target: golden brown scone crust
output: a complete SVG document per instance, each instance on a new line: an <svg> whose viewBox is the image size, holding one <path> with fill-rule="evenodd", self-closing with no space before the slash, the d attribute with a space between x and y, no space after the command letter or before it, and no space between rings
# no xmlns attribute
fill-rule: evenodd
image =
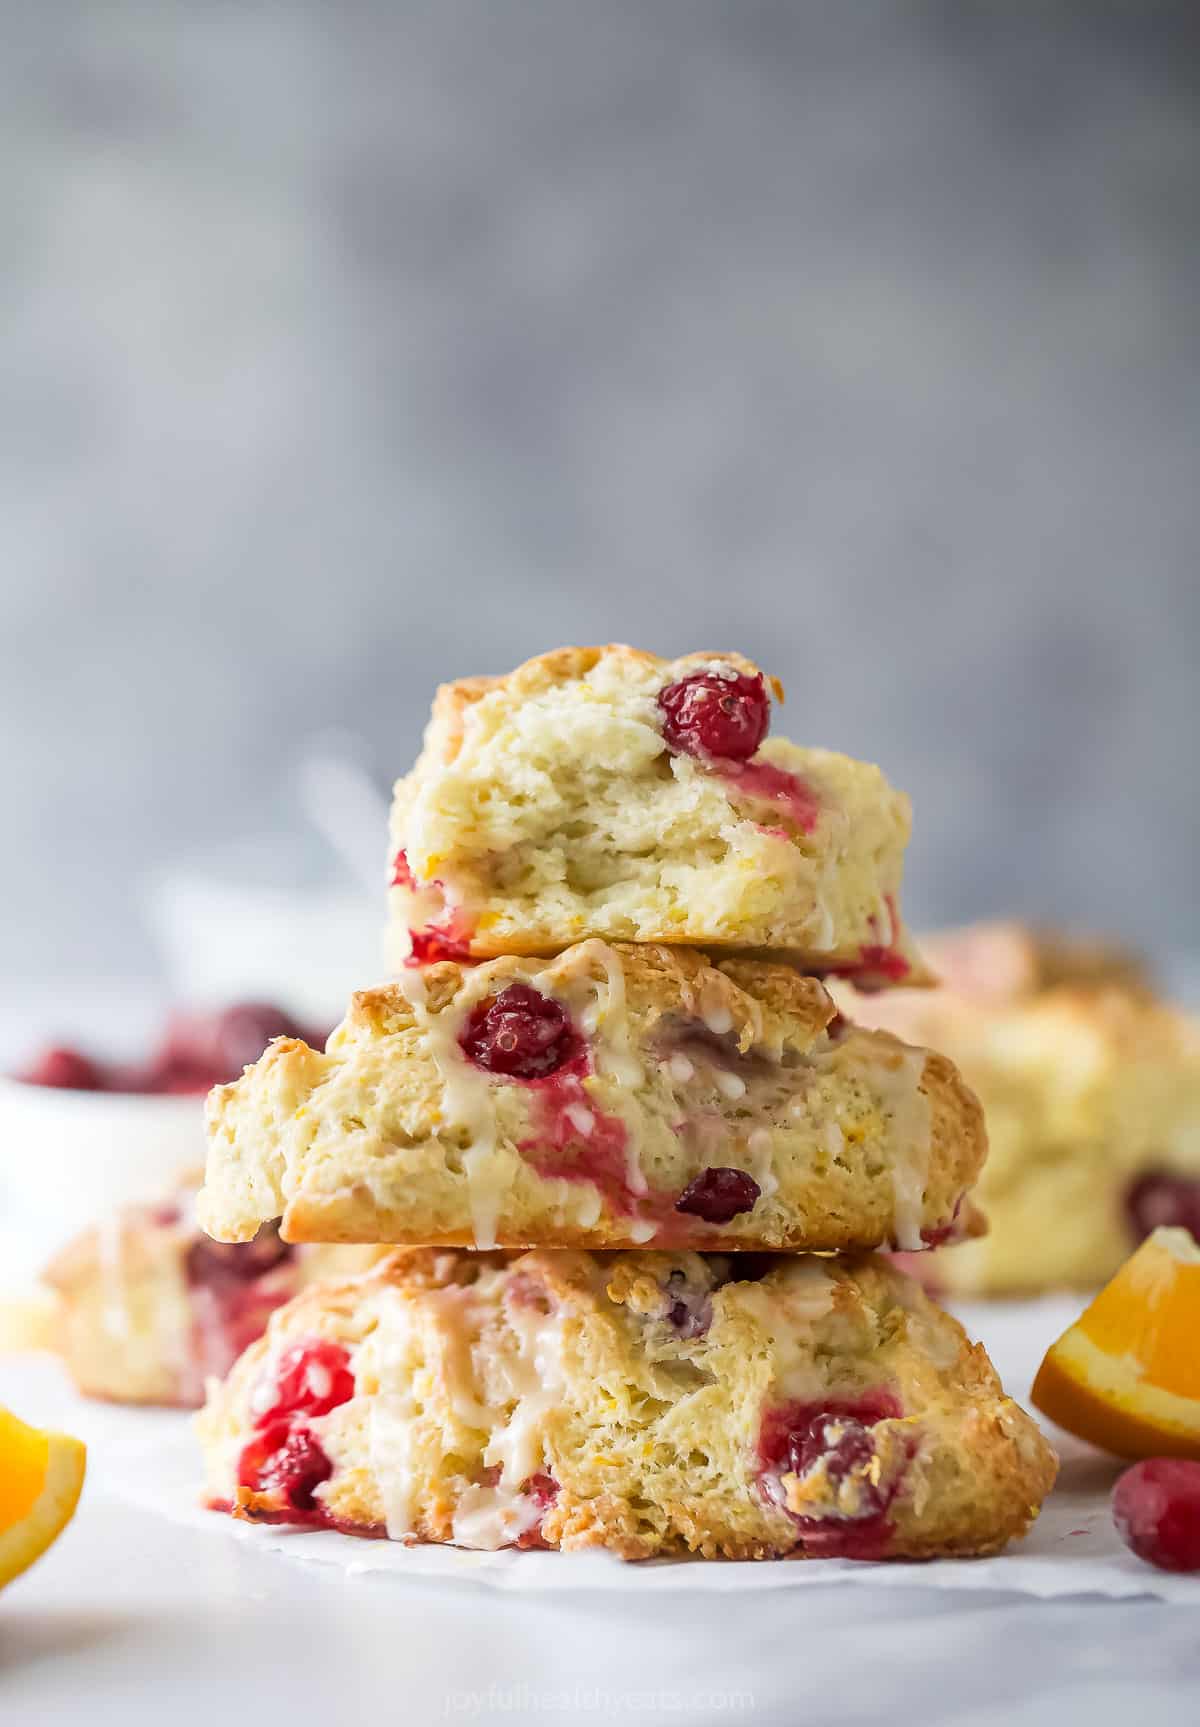
<svg viewBox="0 0 1200 1727"><path fill-rule="evenodd" d="M294 1417L333 1466L307 1518L354 1532L471 1546L604 1546L628 1559L687 1553L738 1559L843 1553L855 1557L919 1558L996 1552L1029 1526L1054 1479L1055 1459L1033 1423L1003 1392L985 1352L895 1268L881 1259L769 1259L752 1281L738 1281L738 1257L653 1253L533 1252L518 1256L402 1250L361 1279L317 1287L279 1312L224 1385L215 1387L199 1424L207 1465L207 1497L249 1519L300 1521L279 1490L238 1483L244 1447L262 1428L280 1353L320 1338L345 1349L355 1394L326 1415ZM817 1441L797 1457L786 1441L820 1417ZM864 1430L838 1453L849 1420Z"/></svg>
<svg viewBox="0 0 1200 1727"><path fill-rule="evenodd" d="M984 1106L991 1152L976 1192L991 1224L986 1239L948 1248L918 1268L941 1289L962 1294L1031 1294L1058 1287L1094 1288L1112 1276L1140 1239L1128 1201L1136 1183L1152 1174L1200 1182L1200 1030L1192 1019L1156 998L1126 956L1103 945L1051 940L1016 926L985 926L975 937L960 931L950 940L958 958L945 968L955 987L867 998L839 988L838 997L853 1017L938 1046L956 1063ZM940 959L946 945L934 937L929 946Z"/></svg>
<svg viewBox="0 0 1200 1727"><path fill-rule="evenodd" d="M322 1055L296 1040L278 1041L238 1083L215 1090L209 1104L210 1150L200 1221L219 1240L247 1240L261 1223L280 1217L285 1239L438 1245L615 1247L636 1245L831 1250L893 1244L911 1249L969 1228L964 1204L987 1150L978 1103L944 1057L838 1022L824 986L786 966L742 958L714 962L694 950L589 942L549 960L504 958L472 968L445 961L358 996ZM458 1041L471 1012L517 981L561 1003L586 1047L582 1067L532 1085L472 1066ZM718 1222L675 1207L694 1180L711 1168L742 1171L760 1191L751 1208Z"/></svg>
<svg viewBox="0 0 1200 1727"><path fill-rule="evenodd" d="M668 749L656 697L663 688L701 670L760 676L779 703L783 688L739 653L692 654L670 661L621 645L553 650L501 677L464 679L439 689L419 762L397 786L393 815L391 948L398 965L408 955L414 930L422 959L432 938L449 957L553 953L590 936L767 953L819 972L847 969L877 986L927 977L897 911L910 808L876 767L769 736L748 764L717 762Z"/></svg>

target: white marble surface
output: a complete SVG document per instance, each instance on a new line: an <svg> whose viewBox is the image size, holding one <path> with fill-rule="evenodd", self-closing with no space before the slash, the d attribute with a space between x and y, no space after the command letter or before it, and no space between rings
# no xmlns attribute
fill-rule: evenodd
<svg viewBox="0 0 1200 1727"><path fill-rule="evenodd" d="M181 1727L233 1710L240 1721L266 1711L296 1724L368 1719L573 1722L594 1718L668 1722L859 1723L1035 1723L1127 1727L1131 1708L1150 1711L1157 1727L1192 1726L1200 1693L1200 1653L1195 1634L1200 1579L1168 1579L1143 1568L1106 1535L1111 1464L1068 1453L1068 1505L1056 1505L1059 1524L1091 1526L1080 1543L1051 1537L1051 1520L1022 1548L983 1566L904 1567L890 1584L882 1568L837 1566L621 1568L570 1556L468 1556L423 1549L412 1555L335 1535L283 1538L194 1511L194 1466L185 1418L80 1404L49 1360L0 1359L0 1396L33 1419L60 1423L88 1437L92 1469L80 1514L57 1547L5 1596L0 1621L0 1719L74 1724L86 1709L138 1726L161 1720L165 1698ZM1030 1326L1011 1308L980 1324L978 1307L971 1315L1016 1392L1023 1392ZM1135 1591L1172 1588L1172 1602ZM381 1556L400 1562L386 1570L369 1569Z"/></svg>
<svg viewBox="0 0 1200 1727"><path fill-rule="evenodd" d="M1023 1727L1127 1727L1135 1716L1161 1727L1194 1727L1200 1684L1195 1608L1146 1601L1061 1600L1043 1603L1005 1595L832 1588L731 1597L660 1594L652 1604L611 1591L564 1599L510 1597L459 1584L402 1583L391 1577L344 1578L325 1567L299 1567L215 1532L190 1532L92 1492L54 1553L5 1594L0 1620L0 1713L6 1721L72 1727L86 1719L142 1727L210 1727L219 1720L321 1727L330 1722L534 1721L564 1727L591 1719L684 1722L690 1727L741 1720L787 1727L873 1723L987 1727L1020 1719Z"/></svg>

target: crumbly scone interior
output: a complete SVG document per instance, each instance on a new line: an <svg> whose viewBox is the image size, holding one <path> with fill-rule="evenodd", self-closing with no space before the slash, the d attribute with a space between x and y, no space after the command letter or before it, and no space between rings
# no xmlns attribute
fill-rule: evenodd
<svg viewBox="0 0 1200 1727"><path fill-rule="evenodd" d="M506 959L471 968L447 962L406 973L392 985L360 995L323 1055L292 1041L279 1044L242 1081L215 1094L210 1107L212 1150L202 1209L206 1225L224 1239L245 1239L261 1221L283 1215L285 1234L312 1240L304 1216L342 1201L346 1238L463 1241L464 1187L476 1246L521 1242L520 1229L549 1215L570 1240L590 1239L614 1208L629 1220L617 1242L690 1240L672 1206L687 1181L711 1165L746 1170L758 1190L744 1245L781 1244L794 1234L796 1209L830 1202L857 1208L858 1224L827 1217L821 1244L922 1246L924 1229L948 1227L984 1156L978 1106L946 1062L888 1036L833 1022L833 1003L820 983L779 965L747 960L712 963L690 949L605 945L592 939L547 962ZM565 1076L557 1088L500 1081L465 1060L459 1035L474 1007L517 979L563 1003L587 1042L589 1072Z"/></svg>
<svg viewBox="0 0 1200 1727"><path fill-rule="evenodd" d="M390 1536L495 1548L530 1536L569 1547L602 1543L631 1558L678 1549L750 1557L795 1550L846 1551L867 1537L912 1552L993 1547L1024 1527L1053 1474L1052 1458L1032 1423L1004 1396L985 1355L908 1280L876 1259L781 1258L740 1281L738 1256L540 1253L517 1258L429 1253L400 1255L367 1279L289 1309L209 1408L203 1422L214 1498L235 1498L244 1515L275 1514L270 1498L230 1486L274 1351L312 1330L352 1351L355 1397L311 1424L334 1469L318 1496L323 1515L351 1527L383 1527ZM809 1410L827 1410L834 1428L866 1410L871 1450L845 1471L823 1452L799 1473L771 1448L771 1433ZM887 1507L887 1531L867 1515Z"/></svg>
<svg viewBox="0 0 1200 1727"><path fill-rule="evenodd" d="M799 748L782 738L766 739L754 760L798 778L814 802L813 826L756 788L753 771L730 772L664 747L657 693L674 678L718 667L757 671L738 655L694 656L668 663L627 649L578 652L558 668L534 663L511 678L450 687L437 702L417 768L397 785L392 823L394 851L403 851L422 888L396 894L412 927L457 920L484 940L511 927L526 930L539 945L571 931L663 939L704 927L715 941L737 945L741 926L767 929L781 899L810 901L804 938L815 952L835 946L835 924L853 923L865 942L872 927L885 948L897 933L892 907L909 827L909 805L876 768L824 750Z"/></svg>

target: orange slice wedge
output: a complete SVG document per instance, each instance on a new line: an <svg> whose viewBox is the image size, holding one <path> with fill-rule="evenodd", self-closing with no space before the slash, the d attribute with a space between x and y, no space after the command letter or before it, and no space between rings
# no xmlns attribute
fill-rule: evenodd
<svg viewBox="0 0 1200 1727"><path fill-rule="evenodd" d="M1073 1325L1049 1349L1031 1390L1033 1403L1055 1423L1096 1446L1123 1457L1176 1456L1200 1459L1200 1248L1185 1229L1160 1227L1147 1239Z"/></svg>
<svg viewBox="0 0 1200 1727"><path fill-rule="evenodd" d="M74 1514L82 1487L86 1463L86 1449L80 1440L31 1427L0 1407L0 1588L27 1569L55 1540Z"/></svg>

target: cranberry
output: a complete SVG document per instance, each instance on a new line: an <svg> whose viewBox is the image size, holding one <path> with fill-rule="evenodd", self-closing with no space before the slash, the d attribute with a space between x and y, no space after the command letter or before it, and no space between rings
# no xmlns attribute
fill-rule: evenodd
<svg viewBox="0 0 1200 1727"><path fill-rule="evenodd" d="M834 1491L854 1472L861 1488L854 1515L805 1516L790 1512L807 1552L862 1559L883 1557L891 1541L891 1529L887 1513L900 1485L899 1477L886 1484L872 1481L868 1468L876 1453L871 1429L877 1421L901 1415L900 1403L888 1392L878 1391L854 1400L785 1405L767 1413L758 1444L765 1493L774 1504L786 1502L780 1477L789 1473L801 1476L822 1460Z"/></svg>
<svg viewBox="0 0 1200 1727"><path fill-rule="evenodd" d="M670 749L700 757L744 761L754 755L770 727L770 704L761 674L698 672L660 690L657 702L664 715L663 734Z"/></svg>
<svg viewBox="0 0 1200 1727"><path fill-rule="evenodd" d="M308 1512L315 1509L315 1488L332 1476L332 1463L315 1437L307 1428L279 1420L258 1433L243 1450L239 1464L239 1484L254 1491L279 1495L290 1510Z"/></svg>
<svg viewBox="0 0 1200 1727"><path fill-rule="evenodd" d="M794 1474L803 1475L819 1461L824 1460L827 1477L835 1488L855 1470L864 1470L874 1455L874 1445L870 1430L857 1419L837 1416L824 1412L811 1419L805 1427L788 1437L788 1467ZM877 1485L864 1480L863 1515L874 1515L884 1508ZM830 1438L836 1427L836 1438Z"/></svg>
<svg viewBox="0 0 1200 1727"><path fill-rule="evenodd" d="M408 962L410 966L432 964L442 960L470 964L474 962L468 943L430 927L423 930L409 930L411 951Z"/></svg>
<svg viewBox="0 0 1200 1727"><path fill-rule="evenodd" d="M561 1068L575 1054L577 1041L563 1007L526 984L512 984L491 999L476 1004L458 1041L470 1061L488 1071L526 1080L543 1078Z"/></svg>
<svg viewBox="0 0 1200 1727"><path fill-rule="evenodd" d="M684 1190L675 1205L675 1211L699 1217L709 1223L720 1225L728 1223L736 1216L753 1208L760 1195L760 1185L746 1172L737 1168L711 1167L701 1172Z"/></svg>
<svg viewBox="0 0 1200 1727"><path fill-rule="evenodd" d="M1164 1170L1146 1172L1134 1181L1127 1191L1125 1199L1126 1214L1135 1239L1140 1242L1159 1226L1178 1226L1187 1229L1200 1243L1200 1180L1173 1174Z"/></svg>
<svg viewBox="0 0 1200 1727"><path fill-rule="evenodd" d="M27 1083L51 1088L85 1091L97 1091L105 1088L105 1076L101 1066L79 1051L65 1046L48 1048L18 1076Z"/></svg>
<svg viewBox="0 0 1200 1727"><path fill-rule="evenodd" d="M277 1361L270 1401L257 1406L259 1426L296 1415L321 1416L349 1400L354 1395L355 1383L347 1351L338 1344L318 1338L294 1345L282 1353Z"/></svg>
<svg viewBox="0 0 1200 1727"><path fill-rule="evenodd" d="M546 1472L537 1472L528 1478L523 1485L522 1492L533 1500L540 1508L545 1508L552 1504L559 1492L559 1485L552 1475Z"/></svg>
<svg viewBox="0 0 1200 1727"><path fill-rule="evenodd" d="M711 1326L713 1312L710 1287L698 1287L689 1281L687 1274L678 1268L669 1273L665 1287L665 1293L668 1303L666 1319L685 1341L703 1336Z"/></svg>
<svg viewBox="0 0 1200 1727"><path fill-rule="evenodd" d="M242 1282L257 1279L293 1257L294 1249L280 1239L274 1226L263 1226L253 1241L239 1244L225 1244L202 1238L191 1244L186 1253L186 1273L189 1282L195 1285L206 1285L232 1281Z"/></svg>
<svg viewBox="0 0 1200 1727"><path fill-rule="evenodd" d="M1120 1476L1112 1496L1113 1521L1122 1540L1141 1559L1161 1569L1178 1572L1200 1571L1200 1461L1172 1458L1152 1458L1140 1461Z"/></svg>

